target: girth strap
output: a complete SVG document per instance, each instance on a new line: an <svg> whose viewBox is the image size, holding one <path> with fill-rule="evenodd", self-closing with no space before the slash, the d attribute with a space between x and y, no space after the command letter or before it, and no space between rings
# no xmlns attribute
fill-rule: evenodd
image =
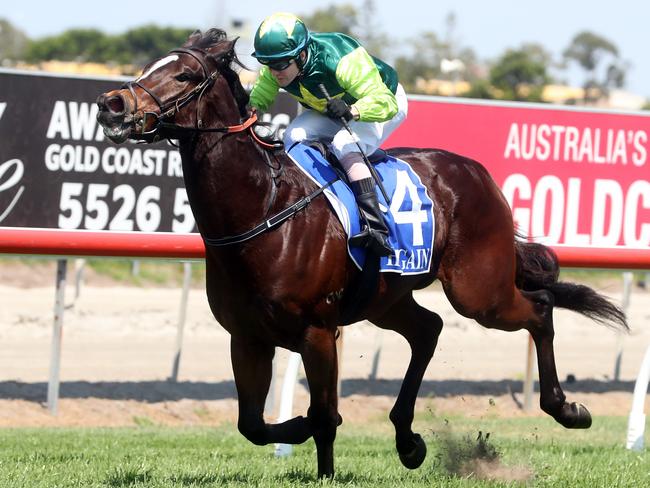
<svg viewBox="0 0 650 488"><path fill-rule="evenodd" d="M302 198L290 206L256 226L252 229L243 233L237 235L220 238L212 238L203 236L203 240L206 246L217 247L240 243L249 240L266 231L276 227L309 205L313 199L320 195L327 188L339 179L338 178L329 182L308 195Z"/></svg>

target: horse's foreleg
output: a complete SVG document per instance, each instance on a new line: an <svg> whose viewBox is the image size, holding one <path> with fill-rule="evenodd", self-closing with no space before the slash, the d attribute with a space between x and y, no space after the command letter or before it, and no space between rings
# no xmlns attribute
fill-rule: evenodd
<svg viewBox="0 0 650 488"><path fill-rule="evenodd" d="M408 296L392 308L389 312L379 319L373 320L378 326L396 331L406 338L411 348L411 358L395 404L390 413L390 420L395 425L396 439L396 446L400 460L404 466L410 469L414 469L420 466L426 457L426 445L419 434L412 432L415 404L424 373L434 353L443 323L440 316L422 307L416 303L412 296Z"/></svg>
<svg viewBox="0 0 650 488"><path fill-rule="evenodd" d="M310 391L310 404L308 415L312 428L317 451L318 471L318 476L332 478L334 474L333 446L340 418L338 414L337 372L337 356L335 340L335 330L312 326L307 329L305 336L304 345L301 351Z"/></svg>
<svg viewBox="0 0 650 488"><path fill-rule="evenodd" d="M271 380L272 364L275 348L271 345L232 336L231 341L231 351L233 370L238 396L239 415L238 429L248 440L257 445L265 445L271 443L299 444L305 442L312 434L310 423L307 418L300 416L278 424L265 424L263 416L264 406Z"/></svg>
<svg viewBox="0 0 650 488"><path fill-rule="evenodd" d="M535 292L521 292L534 303L536 311L542 320L541 324L536 324L528 327L536 346L540 383L540 407L562 425L567 428L589 428L592 422L590 413L582 404L568 403L559 383L555 363L553 342L554 332L552 312L553 304L553 297L551 293L546 291L539 291Z"/></svg>

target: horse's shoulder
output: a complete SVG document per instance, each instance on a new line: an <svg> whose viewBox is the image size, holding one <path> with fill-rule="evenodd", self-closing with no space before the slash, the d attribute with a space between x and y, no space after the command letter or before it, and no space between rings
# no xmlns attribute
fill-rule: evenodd
<svg viewBox="0 0 650 488"><path fill-rule="evenodd" d="M306 190L313 190L317 185L311 180L285 152L283 152L278 155L281 168L280 181L295 189L299 188L303 188Z"/></svg>

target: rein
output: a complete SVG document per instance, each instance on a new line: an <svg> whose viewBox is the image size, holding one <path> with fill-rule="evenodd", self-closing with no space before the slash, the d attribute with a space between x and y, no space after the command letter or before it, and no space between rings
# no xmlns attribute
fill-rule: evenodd
<svg viewBox="0 0 650 488"><path fill-rule="evenodd" d="M266 149L277 150L278 146L261 140L251 128L257 120L257 113L253 110L247 120L238 125L210 128L204 128L199 113L201 99L207 90L211 88L215 81L221 74L218 69L210 73L203 56L204 52L194 49L179 48L169 52L189 55L199 62L202 67L205 78L193 89L175 99L164 102L154 93L136 80L124 84L124 88L128 89L134 101L134 107L132 111L132 120L140 135L156 135L160 130L169 129L175 131L198 133L222 133L226 134L242 132L248 130L254 141ZM217 247L241 243L249 240L268 230L275 228L308 206L312 201L340 178L336 178L296 202L248 231L236 235L219 238L202 237L206 246ZM196 107L196 127L187 127L164 121L175 116L179 111L198 96ZM140 88L154 100L159 108L159 113L153 112L144 112L139 117L137 113L137 98L134 87ZM156 121L152 129L146 131L147 117L153 117ZM275 193L273 191L269 206L273 203Z"/></svg>
<svg viewBox="0 0 650 488"><path fill-rule="evenodd" d="M206 246L217 247L241 243L249 240L268 230L270 230L284 222L309 205L313 199L320 195L326 189L339 179L336 178L296 202L248 231L237 235L220 238L210 238L202 236Z"/></svg>

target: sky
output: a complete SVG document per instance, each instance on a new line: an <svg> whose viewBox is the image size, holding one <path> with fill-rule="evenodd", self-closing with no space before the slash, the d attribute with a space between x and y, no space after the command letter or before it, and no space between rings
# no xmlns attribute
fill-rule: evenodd
<svg viewBox="0 0 650 488"><path fill-rule="evenodd" d="M444 35L447 15L452 12L456 15L455 38L461 45L472 48L481 60L495 59L509 48L518 48L524 43L534 42L541 44L558 60L577 32L588 30L606 38L618 47L620 55L628 64L626 90L650 98L650 63L648 59L650 3L640 0L546 0L531 2L524 0L375 0L378 27L393 38L403 41L416 37L419 33L431 31ZM163 0L136 2L93 2L86 0L21 0L0 2L0 18L5 18L32 38L58 34L69 28L97 28L109 33L120 33L137 26L152 23L162 26L173 26L203 29L219 26L227 31L233 19L244 21L251 38L262 19L274 12L283 11L307 14L331 4L350 4L360 9L364 0L304 0L298 1L270 0ZM569 76L569 81L579 85L582 80L581 72L575 69ZM250 50L243 34L239 53L247 54Z"/></svg>

